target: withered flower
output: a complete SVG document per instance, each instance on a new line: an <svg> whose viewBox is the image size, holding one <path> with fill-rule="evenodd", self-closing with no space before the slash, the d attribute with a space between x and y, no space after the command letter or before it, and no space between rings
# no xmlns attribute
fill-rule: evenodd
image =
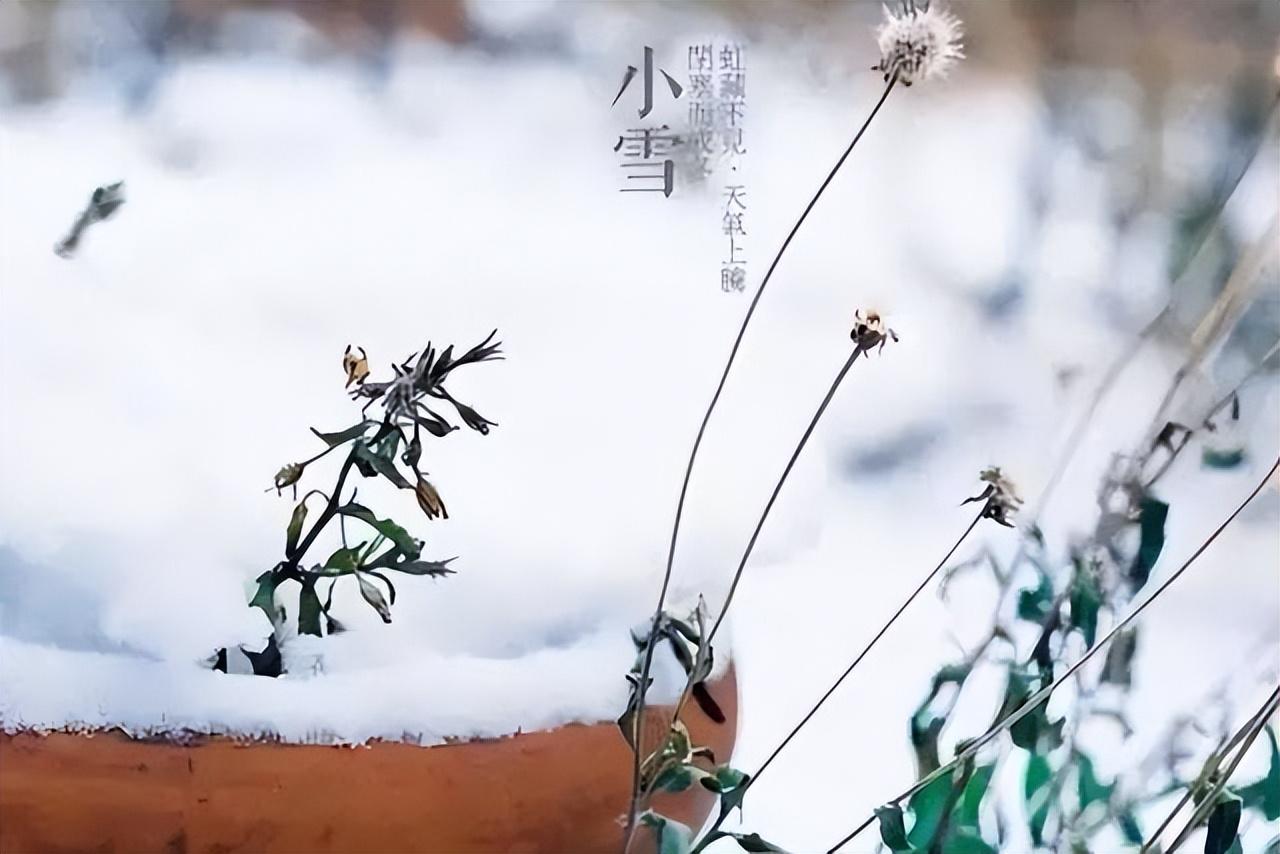
<svg viewBox="0 0 1280 854"><path fill-rule="evenodd" d="M922 9L916 7L914 0L910 0L901 11L891 10L888 6L884 6L884 21L875 33L882 58L873 69L882 72L886 81L895 76L906 86L924 80L945 77L951 68L964 57L962 42L962 25L958 18L945 9L928 4Z"/></svg>
<svg viewBox="0 0 1280 854"><path fill-rule="evenodd" d="M370 372L366 353L362 347L355 347L359 352L359 357L353 351L349 344L344 353L342 364L347 377L347 381L344 387L349 387L354 383L361 386Z"/></svg>
<svg viewBox="0 0 1280 854"><path fill-rule="evenodd" d="M855 322L850 334L851 338L861 350L868 351L877 345L881 351L890 339L895 342L899 341L897 333L885 324L879 312L872 310L864 311L859 309L855 311Z"/></svg>
<svg viewBox="0 0 1280 854"><path fill-rule="evenodd" d="M993 466L985 469L979 474L979 479L987 484L986 488L978 495L965 500L961 505L979 501L986 501L981 517L990 519L1006 527L1015 527L1011 519L1023 502L1017 494L1012 482L1004 475L999 467Z"/></svg>
<svg viewBox="0 0 1280 854"><path fill-rule="evenodd" d="M419 506L429 519L434 519L438 517L448 519L447 510L438 492L432 484L419 474L415 493Z"/></svg>
<svg viewBox="0 0 1280 854"><path fill-rule="evenodd" d="M299 480L303 472L304 466L299 463L291 463L281 468L274 477L274 485L278 492L287 487L295 485Z"/></svg>

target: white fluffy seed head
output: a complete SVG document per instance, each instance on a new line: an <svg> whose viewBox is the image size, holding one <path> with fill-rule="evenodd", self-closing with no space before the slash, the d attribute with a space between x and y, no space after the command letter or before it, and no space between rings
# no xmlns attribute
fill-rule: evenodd
<svg viewBox="0 0 1280 854"><path fill-rule="evenodd" d="M964 57L961 39L963 34L961 21L947 10L930 5L924 9L910 8L897 13L884 6L885 19L876 32L881 59L875 70L883 71L886 81L896 74L898 80L908 86L919 81L945 76L953 65Z"/></svg>

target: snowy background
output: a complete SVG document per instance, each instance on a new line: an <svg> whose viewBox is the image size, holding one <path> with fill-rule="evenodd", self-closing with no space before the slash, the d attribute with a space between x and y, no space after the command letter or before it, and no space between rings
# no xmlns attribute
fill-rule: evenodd
<svg viewBox="0 0 1280 854"><path fill-rule="evenodd" d="M474 32L462 46L404 34L374 50L342 50L292 14L227 13L201 50L147 50L147 4L66 4L47 25L59 72L49 96L31 97L13 58L30 23L0 6L11 94L0 109L0 706L6 724L270 727L295 737L484 734L618 715L624 702L630 628L653 607L685 454L749 296L720 292L722 176L661 194L620 194L615 139L627 120L609 107L623 70L645 46L679 79L690 42L732 36L748 45L748 288L753 288L790 225L878 95L870 6L839 7L784 25L694 8L501 3L466 6ZM731 647L742 683L743 724L735 766L754 769L965 527L980 468L1003 465L1032 503L1105 368L1167 300L1184 207L1208 194L1270 133L1223 216L1232 247L1258 239L1276 213L1276 129L1264 130L1272 52L1202 45L1198 69L1167 68L1159 88L1132 69L1023 55L989 11L974 11L973 59L944 83L896 91L807 224L770 285L703 447L677 558L677 599L719 599L771 485L846 353L853 309L877 306L903 340L854 368L775 508L733 610ZM405 578L388 627L349 590L334 611L356 631L315 646L326 673L314 679L236 680L194 667L217 646L262 643L263 616L245 607L247 583L277 561L292 502L264 491L278 467L318 450L308 427L333 431L355 420L339 361L346 344L366 347L375 377L429 340L468 347L497 327L508 360L461 371L449 388L499 424L487 437L465 431L427 445L425 460L452 518L427 523L407 497L360 485L364 501L413 525L434 557L457 556L458 575L438 582ZM826 847L914 777L905 724L935 670L989 628L989 591L961 583L949 605L931 596L916 604L750 796L747 827L798 851ZM1280 495L1271 487L1145 618L1132 715L1140 729L1105 773L1128 767L1217 684L1234 675L1240 709L1252 708L1263 675L1280 667L1280 587L1275 566ZM1134 447L1232 258L1198 258L1173 301L1184 321L1161 329L1101 408L1041 523L1056 550L1092 527L1095 488L1111 454ZM1242 394L1246 464L1230 472L1203 470L1195 447L1161 485L1172 512L1159 575L1174 570L1260 479L1278 451L1280 396L1272 369ZM1196 413L1245 373L1280 335L1275 252L1241 327L1177 401L1179 414ZM124 179L128 203L67 261L51 251L96 185ZM994 672L948 728L948 742L984 727L1002 685ZM992 525L961 552L1012 554L1016 536Z"/></svg>

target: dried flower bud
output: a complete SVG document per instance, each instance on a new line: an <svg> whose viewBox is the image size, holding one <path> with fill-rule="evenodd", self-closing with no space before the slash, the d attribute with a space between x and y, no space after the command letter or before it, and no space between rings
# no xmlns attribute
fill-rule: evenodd
<svg viewBox="0 0 1280 854"><path fill-rule="evenodd" d="M360 352L358 357L349 344L344 353L342 364L347 377L347 381L344 387L350 387L352 383L362 385L370 372L366 353L362 347L355 347Z"/></svg>
<svg viewBox="0 0 1280 854"><path fill-rule="evenodd" d="M956 62L965 57L961 43L962 27L960 20L948 11L931 5L922 10L913 5L896 14L887 6L883 7L885 18L875 34L881 55L880 63L872 68L882 72L886 81L894 76L905 85L909 86L919 81L945 76Z"/></svg>
<svg viewBox="0 0 1280 854"><path fill-rule="evenodd" d="M1014 527L1012 517L1023 503L1010 480L1004 475L999 467L992 466L985 469L979 474L979 479L987 484L986 488L978 495L965 500L962 504L986 500L981 517L990 519L1006 527Z"/></svg>
<svg viewBox="0 0 1280 854"><path fill-rule="evenodd" d="M276 474L274 478L274 484L277 491L296 484L299 480L303 472L304 466L298 463L291 463L281 468Z"/></svg>
<svg viewBox="0 0 1280 854"><path fill-rule="evenodd" d="M434 519L438 517L448 518L447 510L438 492L431 483L419 475L415 493L419 506L429 519Z"/></svg>
<svg viewBox="0 0 1280 854"><path fill-rule="evenodd" d="M895 331L885 325L881 316L877 311L857 309L855 313L855 322L850 334L851 338L860 349L869 350L878 345L881 351L890 338L895 342L899 340Z"/></svg>

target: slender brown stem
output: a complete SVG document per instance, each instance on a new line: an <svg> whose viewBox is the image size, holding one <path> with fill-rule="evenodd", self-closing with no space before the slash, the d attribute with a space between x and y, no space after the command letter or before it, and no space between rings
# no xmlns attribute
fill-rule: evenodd
<svg viewBox="0 0 1280 854"><path fill-rule="evenodd" d="M664 575L647 642L644 650L633 722L632 741L634 745L632 795L624 841L624 853L633 835L640 798L640 772L643 757L639 734L655 646L657 629L665 605L673 570L675 551L693 468L712 414L717 405L747 329L765 289L784 254L810 213L865 133L887 99L897 81L896 75L889 80L875 105L801 214L786 237L766 272L749 305L731 349L720 378L699 426L684 472L671 533Z"/></svg>
<svg viewBox="0 0 1280 854"><path fill-rule="evenodd" d="M848 372L865 350L863 346L856 345L829 386L828 390L794 449L758 519L737 567L724 602L712 627L702 642L709 645L716 635L724 620L731 605L747 564L766 521L783 487L799 457ZM691 693L693 682L691 678L686 684L672 717L673 722L679 719L680 714Z"/></svg>
<svg viewBox="0 0 1280 854"><path fill-rule="evenodd" d="M1248 496L1209 536L1177 570L1103 637L1052 683L1036 692L1019 707L973 741L950 761L920 780L905 791L888 802L896 804L911 796L974 755L984 746L1006 729L1037 709L1061 684L1071 677L1173 584L1209 547L1265 487L1280 468L1280 456ZM837 851L853 839L875 819L871 817L829 850L828 854Z"/></svg>

